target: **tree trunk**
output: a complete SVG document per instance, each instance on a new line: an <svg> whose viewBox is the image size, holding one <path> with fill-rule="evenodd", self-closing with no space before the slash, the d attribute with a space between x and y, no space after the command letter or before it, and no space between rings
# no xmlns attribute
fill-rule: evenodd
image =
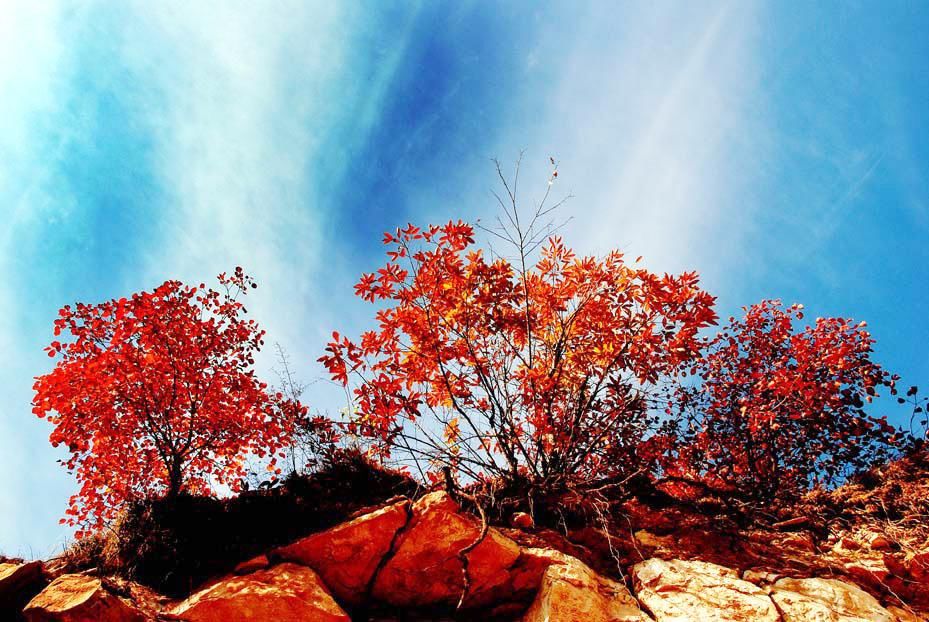
<svg viewBox="0 0 929 622"><path fill-rule="evenodd" d="M182 490L183 484L183 477L182 464L180 460L175 458L169 466L169 485L167 494L167 498L174 499L179 495Z"/></svg>

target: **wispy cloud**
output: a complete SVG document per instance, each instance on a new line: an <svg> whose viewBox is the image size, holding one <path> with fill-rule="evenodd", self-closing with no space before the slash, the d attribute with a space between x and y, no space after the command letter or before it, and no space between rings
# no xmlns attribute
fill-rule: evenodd
<svg viewBox="0 0 929 622"><path fill-rule="evenodd" d="M159 94L159 107L149 111L159 132L155 144L155 168L163 186L170 189L158 230L151 233L160 240L147 259L145 273L151 281L167 278L203 279L242 264L262 283L250 305L274 338L293 348L296 360L308 359L306 333L326 324L319 321L333 312L328 300L337 263L326 258L338 253L338 240L325 236L336 197L326 196L320 167L324 164L328 175L338 174L345 151L327 154L326 147L335 141L350 153L376 122L379 104L403 54L406 39L402 29L382 56L371 58L359 44L367 31L376 27L367 13L334 3L290 3L273 11L255 4L214 5L190 4L139 4L129 23L134 32L126 38L126 55L136 72L153 71L147 77ZM161 64L158 57L168 49L173 62Z"/></svg>
<svg viewBox="0 0 929 622"><path fill-rule="evenodd" d="M761 8L752 3L688 4L626 4L608 16L593 8L586 14L567 17L541 11L534 18L545 27L536 47L527 53L527 73L542 75L531 94L545 99L545 115L504 134L501 150L524 144L539 163L551 153L561 159L560 191L575 195L567 210L575 219L566 231L574 244L593 253L619 247L634 256L643 255L651 268L661 270L698 269L719 286L742 242L742 226L748 222L746 192L764 156L764 146L752 137L763 105L755 90L760 79L759 25ZM563 23L578 23L570 38L559 37ZM543 171L523 176L524 180L544 180Z"/></svg>
<svg viewBox="0 0 929 622"><path fill-rule="evenodd" d="M40 542L51 548L65 535L54 526L73 484L55 463L46 441L48 426L29 415L32 377L48 365L41 352L55 305L80 299L104 298L152 286L168 277L200 282L242 264L262 282L248 306L273 339L283 342L300 366L316 358L318 346L338 311L331 294L340 265L339 241L321 233L330 225L334 198L323 191L338 186L315 171L322 166L330 177L346 167L345 161L377 122L381 101L403 56L415 10L396 23L388 48L368 50L365 39L380 27L371 11L328 3L279 3L274 10L248 3L174 3L122 5L117 11L91 2L69 12L67 21L56 9L4 3L0 23L0 87L11 97L0 97L0 196L4 217L0 232L0 269L17 277L0 282L0 343L8 361L18 361L0 380L7 410L0 419L0 476L6 484L0 498L0 546L10 553L30 553L20 546ZM64 238L94 273L76 271L60 247ZM107 185L130 184L131 195L108 194ZM44 495L28 494L42 478ZM75 153L86 153L93 161L75 162ZM84 276L103 286L89 291ZM343 148L335 154L326 153L333 143ZM133 144L119 133L139 135ZM133 157L120 167L119 154ZM41 257L42 268L29 264Z"/></svg>

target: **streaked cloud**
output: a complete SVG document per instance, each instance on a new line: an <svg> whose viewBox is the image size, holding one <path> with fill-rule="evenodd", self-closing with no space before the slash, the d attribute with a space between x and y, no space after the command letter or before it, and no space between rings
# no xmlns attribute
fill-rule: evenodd
<svg viewBox="0 0 929 622"><path fill-rule="evenodd" d="M748 206L742 200L757 163L764 159L764 145L753 137L762 102L757 89L761 69L758 30L763 10L755 3L684 4L625 4L607 19L595 8L579 17L577 34L568 42L556 38L557 25L550 28L551 36L530 54L528 63L550 65L553 79L539 89L550 102L543 126L532 134L531 151L550 152L561 158L561 190L575 195L567 212L575 218L568 229L576 243L598 253L618 246L634 257L642 254L651 268L663 270L698 269L717 282L717 271L738 251ZM505 140L518 143L519 137L509 132Z"/></svg>

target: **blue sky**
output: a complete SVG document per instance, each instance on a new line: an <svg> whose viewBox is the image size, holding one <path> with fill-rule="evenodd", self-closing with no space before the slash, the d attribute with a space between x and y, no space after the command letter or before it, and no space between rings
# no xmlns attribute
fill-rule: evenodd
<svg viewBox="0 0 929 622"><path fill-rule="evenodd" d="M619 247L656 270L698 269L726 315L766 296L801 302L815 315L842 315L867 320L878 341L878 359L913 383L929 383L929 40L929 4L921 2L761 3L748 2L364 3L0 3L0 342L4 355L0 371L0 552L30 556L48 556L69 538L57 522L75 485L46 441L50 427L30 414L32 378L50 368L44 353L57 307L75 301L98 301L156 285L168 277L200 282L236 265L244 265L261 282L249 309L290 354L304 380L322 375L315 361L333 327L348 333L365 325L370 311L351 295L356 276L380 261L380 233L403 223L493 216L494 156L511 163L524 148L526 195L544 190L549 154L561 160L558 191L575 196L565 209L567 242L585 253ZM318 382L313 406L335 412L341 404L338 391Z"/></svg>

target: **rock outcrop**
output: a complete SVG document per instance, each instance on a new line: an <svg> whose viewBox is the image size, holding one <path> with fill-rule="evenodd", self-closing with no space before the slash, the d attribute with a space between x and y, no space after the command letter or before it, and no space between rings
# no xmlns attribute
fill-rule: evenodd
<svg viewBox="0 0 929 622"><path fill-rule="evenodd" d="M675 541L672 522L657 525L664 533L635 530L621 556L610 535L589 530L571 540L556 532L537 529L523 518L524 530L487 528L444 492L430 493L415 501L403 499L240 563L226 575L214 579L180 602L150 592L133 583L83 574L62 574L46 586L44 582L62 571L37 563L0 562L0 598L22 603L31 598L21 614L28 621L65 622L167 620L194 622L233 622L253 620L347 622L351 619L409 620L417 611L429 619L489 619L531 622L687 622L691 621L826 622L927 622L925 600L928 595L925 548L899 547L893 539L864 534L834 538L822 551L810 534L752 531L741 541L714 542L710 532L685 532ZM866 565L883 558L885 570L876 583L857 581L849 563ZM775 554L790 561L773 569L769 563ZM892 587L904 587L913 598L902 600ZM598 556L595 549L605 546L609 556Z"/></svg>
<svg viewBox="0 0 929 622"><path fill-rule="evenodd" d="M785 578L777 581L770 591L771 597L781 613L783 622L862 622L866 621L881 622L894 622L896 616L882 606L874 597L855 586L838 580L825 578L811 578L799 579Z"/></svg>

